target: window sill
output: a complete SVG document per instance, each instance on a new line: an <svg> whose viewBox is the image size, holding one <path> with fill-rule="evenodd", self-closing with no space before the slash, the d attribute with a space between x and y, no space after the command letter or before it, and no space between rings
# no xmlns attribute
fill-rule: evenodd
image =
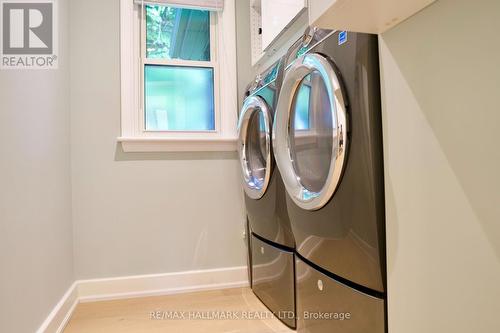
<svg viewBox="0 0 500 333"><path fill-rule="evenodd" d="M117 141L121 143L124 152L184 152L207 151L212 151L216 152L225 151L237 151L237 138L165 138L135 137L118 137Z"/></svg>

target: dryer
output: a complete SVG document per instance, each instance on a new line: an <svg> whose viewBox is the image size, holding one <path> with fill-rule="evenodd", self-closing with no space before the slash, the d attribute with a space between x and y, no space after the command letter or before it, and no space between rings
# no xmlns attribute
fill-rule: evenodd
<svg viewBox="0 0 500 333"><path fill-rule="evenodd" d="M298 332L321 332L382 333L386 331L385 308L386 298L385 221L380 90L377 35L312 29L307 35L321 34L322 38L306 48L296 47L295 58L286 69L274 120L273 143L274 154L287 191L287 208L296 244L297 326ZM318 317L319 313L331 314L330 318Z"/></svg>
<svg viewBox="0 0 500 333"><path fill-rule="evenodd" d="M258 298L280 319L290 327L295 328L295 314L294 272L295 262L294 253L295 243L292 233L287 213L285 188L278 170L275 166L274 156L272 152L272 124L283 75L283 61L281 59L260 75L254 83L250 85L240 113L238 125L238 152L240 161L244 192L247 218L247 227L249 238L249 259L251 287Z"/></svg>

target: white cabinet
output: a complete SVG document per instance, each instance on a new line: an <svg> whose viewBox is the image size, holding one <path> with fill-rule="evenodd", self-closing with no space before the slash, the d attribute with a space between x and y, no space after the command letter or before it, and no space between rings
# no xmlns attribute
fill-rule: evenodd
<svg viewBox="0 0 500 333"><path fill-rule="evenodd" d="M262 18L261 9L261 0L250 0L250 27L251 49L251 59L252 65L255 65L263 55L262 42L262 27L261 16Z"/></svg>
<svg viewBox="0 0 500 333"><path fill-rule="evenodd" d="M304 31L308 24L307 5L308 0L249 0L250 8L250 30L252 66L256 65L265 61L266 58L269 58L284 47L288 47L290 42L296 39L295 35Z"/></svg>
<svg viewBox="0 0 500 333"><path fill-rule="evenodd" d="M427 6L436 0L309 0L309 24L320 28L331 29L345 30L370 33L381 33L398 24Z"/></svg>
<svg viewBox="0 0 500 333"><path fill-rule="evenodd" d="M261 0L261 10L262 32L262 49L266 50L271 44L288 26L292 24L295 20L306 8L306 0Z"/></svg>

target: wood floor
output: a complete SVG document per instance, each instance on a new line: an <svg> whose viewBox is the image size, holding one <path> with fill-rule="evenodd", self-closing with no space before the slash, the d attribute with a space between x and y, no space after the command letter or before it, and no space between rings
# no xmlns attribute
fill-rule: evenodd
<svg viewBox="0 0 500 333"><path fill-rule="evenodd" d="M231 333L243 332L250 333L294 332L281 323L278 319L273 318L265 306L257 299L249 288L237 288L184 294L87 303L79 303L63 333L111 333L115 332L126 333L134 332L147 333L171 332L190 333L222 332Z"/></svg>

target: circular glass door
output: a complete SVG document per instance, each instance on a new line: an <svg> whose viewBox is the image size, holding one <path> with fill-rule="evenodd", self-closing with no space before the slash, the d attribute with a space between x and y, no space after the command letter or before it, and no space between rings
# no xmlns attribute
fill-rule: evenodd
<svg viewBox="0 0 500 333"><path fill-rule="evenodd" d="M330 200L339 184L346 158L347 138L347 121L346 106L340 81L334 70L334 65L324 56L317 54L308 54L298 59L286 72L279 98L274 122L273 145L276 161L281 173L288 192L296 204L303 209L312 210L320 209Z"/></svg>
<svg viewBox="0 0 500 333"><path fill-rule="evenodd" d="M251 199L259 199L265 194L270 180L272 164L271 145L271 116L269 108L266 102L260 96L251 96L246 99L241 111L238 126L238 150L243 178L243 186L246 193Z"/></svg>

